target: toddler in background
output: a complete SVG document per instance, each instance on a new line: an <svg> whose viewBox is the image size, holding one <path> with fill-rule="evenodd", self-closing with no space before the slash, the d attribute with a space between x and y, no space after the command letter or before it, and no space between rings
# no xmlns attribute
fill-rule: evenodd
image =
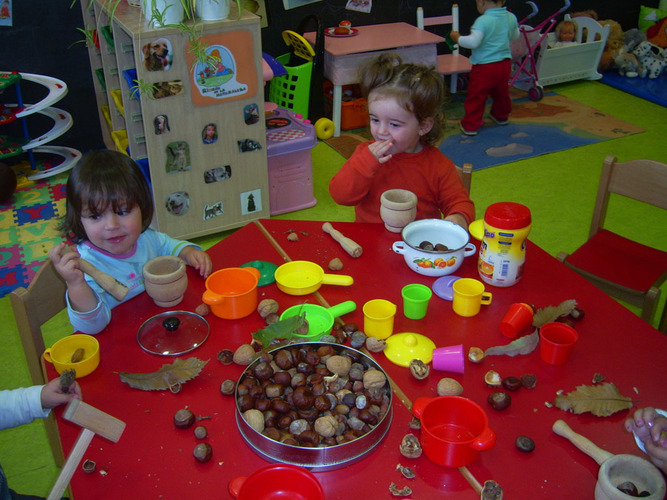
<svg viewBox="0 0 667 500"><path fill-rule="evenodd" d="M451 39L461 47L472 49L470 60L472 67L468 83L467 96L464 104L465 114L460 124L461 130L464 134L473 136L484 123L483 118L487 96L491 97L493 101L490 112L492 120L501 125L506 125L509 121L512 105L509 93L509 80L511 72L511 58L510 41L516 40L520 36L517 18L504 7L505 0L476 0L477 10L481 14L472 25L470 35L462 36L456 30L450 33Z"/></svg>
<svg viewBox="0 0 667 500"><path fill-rule="evenodd" d="M649 460L661 470L664 475L667 475L667 411L647 407L645 408L636 410L632 417L627 419L624 424L627 431L633 433L638 446L648 455Z"/></svg>
<svg viewBox="0 0 667 500"><path fill-rule="evenodd" d="M67 283L66 301L70 321L76 330L90 334L97 334L109 324L112 309L120 303L79 269L78 258L83 258L100 270L109 274L128 287L129 291L123 303L145 290L142 272L144 264L154 257L165 255L176 255L198 270L204 279L213 271L210 257L193 243L174 239L149 227L154 210L151 192L139 167L132 159L119 152L102 150L88 153L73 168L66 185L66 213L59 227L62 234L76 242L76 252L63 253L66 244L62 243L50 250L50 257L57 271Z"/></svg>
<svg viewBox="0 0 667 500"><path fill-rule="evenodd" d="M464 187L453 162L436 147L444 133L444 114L442 109L445 95L443 79L434 69L423 65L403 63L397 54L381 54L362 67L360 76L362 92L368 103L372 141L360 144L330 182L329 189L332 198L340 205L355 206L356 222L382 222L380 215L380 198L383 192L390 189L407 189L418 196L417 218L445 218L466 228L475 216L474 205Z"/></svg>

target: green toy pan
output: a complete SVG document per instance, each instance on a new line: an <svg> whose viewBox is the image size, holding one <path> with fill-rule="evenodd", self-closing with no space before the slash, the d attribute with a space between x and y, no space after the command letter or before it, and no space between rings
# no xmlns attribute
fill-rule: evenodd
<svg viewBox="0 0 667 500"><path fill-rule="evenodd" d="M308 333L294 336L312 341L317 340L324 335L331 333L335 318L353 311L357 308L354 301L346 301L328 308L314 304L301 304L290 307L283 312L280 317L281 320L301 314L305 314L309 328Z"/></svg>

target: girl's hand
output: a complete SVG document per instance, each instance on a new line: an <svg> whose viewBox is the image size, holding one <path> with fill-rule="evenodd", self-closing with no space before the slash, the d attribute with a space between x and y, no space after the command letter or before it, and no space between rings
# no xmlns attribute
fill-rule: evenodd
<svg viewBox="0 0 667 500"><path fill-rule="evenodd" d="M52 248L49 254L50 258L53 263L56 270L66 282L68 286L73 285L79 285L86 282L85 281L84 273L79 268L78 260L80 256L77 251L67 252L63 255L63 251L67 244L63 242Z"/></svg>
<svg viewBox="0 0 667 500"><path fill-rule="evenodd" d="M445 220L453 222L459 225L465 229L468 230L468 224L465 218L462 214L458 213L453 213L444 218L446 219Z"/></svg>
<svg viewBox="0 0 667 500"><path fill-rule="evenodd" d="M61 390L59 378L55 378L49 382L43 387L40 395L42 408L47 409L53 408L59 405L68 403L73 399L82 399L82 393L79 384L75 381L70 387L68 393L63 393Z"/></svg>
<svg viewBox="0 0 667 500"><path fill-rule="evenodd" d="M667 431L667 419L656 412L654 408L648 407L636 410L633 416L625 421L624 426L628 432L633 432L646 444L651 442L657 446L662 446L667 448L667 437L663 437L662 433Z"/></svg>
<svg viewBox="0 0 667 500"><path fill-rule="evenodd" d="M180 252L179 257L183 259L187 264L198 270L200 275L204 278L206 278L211 274L212 268L212 262L209 255L205 252L199 250L192 246L187 246Z"/></svg>
<svg viewBox="0 0 667 500"><path fill-rule="evenodd" d="M385 140L383 141L376 141L370 144L368 149L371 153L381 164L386 162L391 159L392 155L386 153L389 151L393 144L390 140Z"/></svg>
<svg viewBox="0 0 667 500"><path fill-rule="evenodd" d="M454 43L458 43L458 41L460 37L460 33L457 31L451 31L449 35L452 40Z"/></svg>

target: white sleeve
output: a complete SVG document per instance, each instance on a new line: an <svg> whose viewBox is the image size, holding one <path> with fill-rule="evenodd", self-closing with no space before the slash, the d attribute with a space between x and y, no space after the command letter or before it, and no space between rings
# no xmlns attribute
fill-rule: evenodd
<svg viewBox="0 0 667 500"><path fill-rule="evenodd" d="M483 39L483 32L478 30L472 29L470 35L464 36L460 36L458 42L459 46L470 49L474 49L478 47L481 43Z"/></svg>
<svg viewBox="0 0 667 500"><path fill-rule="evenodd" d="M37 418L46 418L51 410L42 408L41 401L42 384L25 388L20 388L12 390L4 390L0 391L0 430L7 429L30 423Z"/></svg>

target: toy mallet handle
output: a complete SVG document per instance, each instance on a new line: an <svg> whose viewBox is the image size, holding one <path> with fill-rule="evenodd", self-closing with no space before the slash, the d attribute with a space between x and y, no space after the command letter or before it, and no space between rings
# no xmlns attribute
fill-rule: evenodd
<svg viewBox="0 0 667 500"><path fill-rule="evenodd" d="M329 222L325 222L322 227L323 231L331 235L341 246L349 255L356 258L360 257L363 251L362 247L351 239L346 237L341 233L333 228L333 227Z"/></svg>
<svg viewBox="0 0 667 500"><path fill-rule="evenodd" d="M128 287L110 275L101 271L83 258L78 258L80 270L90 276L100 287L113 296L116 300L121 301L126 297L129 291ZM71 248L66 246L64 252L72 252Z"/></svg>

